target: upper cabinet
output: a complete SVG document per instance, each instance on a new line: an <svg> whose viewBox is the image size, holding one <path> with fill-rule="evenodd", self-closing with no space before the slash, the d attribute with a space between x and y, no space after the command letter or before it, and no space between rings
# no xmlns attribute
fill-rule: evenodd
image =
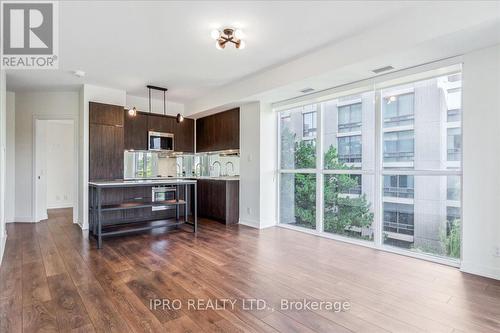
<svg viewBox="0 0 500 333"><path fill-rule="evenodd" d="M126 150L148 150L148 120L149 118L147 114L139 113L139 112L134 116L129 115L127 111L124 111L124 130L125 136L124 141Z"/></svg>
<svg viewBox="0 0 500 333"><path fill-rule="evenodd" d="M179 152L190 153L194 153L194 123L194 119L184 118L183 122L177 123L174 117L174 151Z"/></svg>
<svg viewBox="0 0 500 333"><path fill-rule="evenodd" d="M239 108L234 109L197 119L196 122L196 152L209 152L234 149L240 149L240 121Z"/></svg>
<svg viewBox="0 0 500 333"><path fill-rule="evenodd" d="M89 123L94 124L114 126L124 126L124 107L122 106L113 105L94 102L89 102Z"/></svg>
<svg viewBox="0 0 500 333"><path fill-rule="evenodd" d="M137 112L136 116L130 116L125 110L124 114L125 124L125 149L130 150L148 150L148 131L170 133L174 134L174 152L194 153L194 119L185 118L183 122L177 123L175 117L141 112Z"/></svg>

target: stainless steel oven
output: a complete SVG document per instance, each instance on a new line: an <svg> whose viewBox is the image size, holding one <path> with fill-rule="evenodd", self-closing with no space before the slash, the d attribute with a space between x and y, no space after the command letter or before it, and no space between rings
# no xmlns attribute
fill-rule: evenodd
<svg viewBox="0 0 500 333"><path fill-rule="evenodd" d="M176 192L177 190L175 186L156 186L152 188L152 202L156 204L152 206L152 211L165 210L172 206L167 205L165 201L176 200ZM162 202L165 202L165 205L162 205Z"/></svg>
<svg viewBox="0 0 500 333"><path fill-rule="evenodd" d="M150 131L148 133L148 149L155 151L174 151L174 134L170 133L167 133Z"/></svg>

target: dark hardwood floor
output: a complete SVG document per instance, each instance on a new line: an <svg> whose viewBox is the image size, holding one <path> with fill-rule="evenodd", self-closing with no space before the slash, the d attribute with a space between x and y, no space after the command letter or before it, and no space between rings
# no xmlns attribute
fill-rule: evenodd
<svg viewBox="0 0 500 333"><path fill-rule="evenodd" d="M103 250L97 250L94 243L72 222L70 210L50 211L49 220L34 224L9 224L6 251L0 270L0 332L108 332L236 332L240 331L275 332L500 332L500 281L464 274L453 268L279 228L257 230L237 225L227 226L208 220L201 220L198 236L182 231L163 233L159 230L146 234L105 240ZM338 313L327 310L287 311L279 308L281 298L335 301L349 301L351 309ZM269 308L262 310L246 310L238 300L234 309L195 310L186 306L189 300L251 299L264 299ZM151 309L150 299L157 299L184 301L182 308Z"/></svg>

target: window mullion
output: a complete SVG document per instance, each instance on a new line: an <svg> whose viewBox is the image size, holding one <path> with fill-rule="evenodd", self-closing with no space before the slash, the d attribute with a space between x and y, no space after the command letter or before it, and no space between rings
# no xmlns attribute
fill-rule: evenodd
<svg viewBox="0 0 500 333"><path fill-rule="evenodd" d="M373 224L374 236L374 243L376 247L382 247L382 227L383 223L382 208L382 156L383 152L382 145L382 130L383 132L381 105L381 91L376 89L374 98L375 108L375 143L374 147L375 151L374 182L374 220Z"/></svg>
<svg viewBox="0 0 500 333"><path fill-rule="evenodd" d="M316 230L319 232L323 232L323 176L322 172L323 168L323 159L324 155L323 150L323 123L324 103L319 103L319 109L317 115L316 147Z"/></svg>

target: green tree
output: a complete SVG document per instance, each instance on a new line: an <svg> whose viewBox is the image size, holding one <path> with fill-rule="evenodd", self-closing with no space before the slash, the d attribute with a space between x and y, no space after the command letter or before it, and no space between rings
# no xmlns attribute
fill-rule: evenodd
<svg viewBox="0 0 500 333"><path fill-rule="evenodd" d="M359 232L354 227L369 227L373 221L373 215L370 211L370 204L367 200L365 194L358 197L345 195L351 190L358 186L358 177L344 174L325 175L324 192L324 231L359 237ZM316 212L316 175L303 173L294 175L294 213L296 220L296 224L310 228L315 228ZM299 141L295 142L295 136L286 128L282 133L282 148L286 147L286 153L282 150L282 158L290 164L293 155L294 167L298 169L316 168L316 147L315 140ZM330 146L324 157L325 169L343 170L349 168L339 160L336 147ZM294 142L292 153L292 142ZM288 156L283 156L284 152Z"/></svg>
<svg viewBox="0 0 500 333"><path fill-rule="evenodd" d="M373 221L374 215L370 210L370 204L366 198L365 194L358 196L349 196L348 194L361 185L361 175L336 174L324 175L324 231L356 237L361 237L358 228L369 227ZM335 147L331 145L325 155L324 161L325 169L341 170L349 168L343 162L339 161L337 151ZM372 238L372 236L364 237L365 238Z"/></svg>
<svg viewBox="0 0 500 333"><path fill-rule="evenodd" d="M450 257L456 258L460 258L461 234L461 228L460 219L455 219L447 223L449 224L449 229L448 233L444 232L442 237L442 241L446 255Z"/></svg>

